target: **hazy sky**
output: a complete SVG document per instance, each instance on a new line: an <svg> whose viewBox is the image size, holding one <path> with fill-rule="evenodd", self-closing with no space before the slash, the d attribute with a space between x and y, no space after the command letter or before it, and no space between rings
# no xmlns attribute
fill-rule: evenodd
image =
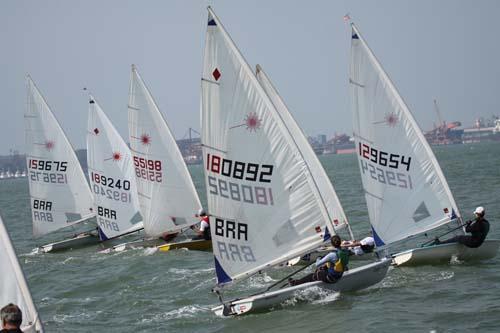
<svg viewBox="0 0 500 333"><path fill-rule="evenodd" d="M88 99L82 88L89 88L122 135L127 138L127 108L130 65L135 63L159 105L176 137L181 139L190 127L199 130L200 77L207 17L206 6L211 5L251 66L260 63L271 78L301 127L310 135L324 133L330 136L337 132L351 133L351 116L349 107L348 72L350 48L350 29L343 19L344 14L349 13L409 106L422 128L429 129L436 120L432 99L437 98L444 118L449 121L458 120L469 127L475 118L500 113L500 48L497 37L500 31L500 1L372 0L363 1L221 0L208 1L188 0L127 1L95 0L78 1L60 0L0 0L0 116L0 154L7 154L11 148L25 153L23 115L26 105L25 74L31 74L76 149L85 147Z"/></svg>

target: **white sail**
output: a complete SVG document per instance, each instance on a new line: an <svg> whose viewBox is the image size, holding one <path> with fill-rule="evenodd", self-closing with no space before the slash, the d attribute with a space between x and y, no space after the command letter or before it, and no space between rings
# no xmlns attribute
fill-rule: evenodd
<svg viewBox="0 0 500 333"><path fill-rule="evenodd" d="M28 75L27 80L28 97L25 118L27 153L27 163L33 224L33 235L37 237L67 226L80 222L94 216L93 207L93 198L81 167L73 149L46 102L30 77Z"/></svg>
<svg viewBox="0 0 500 333"><path fill-rule="evenodd" d="M214 255L218 283L222 284L246 277L264 268L274 265L318 247L323 242L326 235L325 224L333 234L333 220L341 221L344 216L330 216L323 202L310 170L292 134L294 130L288 128L250 68L211 9L209 13L202 78L202 137L207 193Z"/></svg>
<svg viewBox="0 0 500 333"><path fill-rule="evenodd" d="M319 195L318 200L321 200L326 208L329 216L336 230L340 230L345 227L348 227L351 238L353 238L349 226L347 218L338 198L331 182L316 154L314 152L306 137L292 116L283 100L265 72L263 70L261 66L257 65L256 70L256 76L261 86L267 94L283 122L288 130L304 161L309 171L313 176L313 180L318 190ZM340 219L335 219L332 217L340 217Z"/></svg>
<svg viewBox="0 0 500 333"><path fill-rule="evenodd" d="M358 160L370 218L376 242L378 246L390 243L430 230L447 223L460 215L447 183L435 157L410 111L380 64L363 39L356 27L352 24L352 40L350 74L351 105L353 114L353 126L357 149Z"/></svg>
<svg viewBox="0 0 500 333"><path fill-rule="evenodd" d="M198 196L188 170L173 136L157 105L134 66L132 66L131 79L129 95L129 127L130 143L137 182L138 191L145 232L150 236L157 236L165 232L179 230L199 222L195 215L201 206Z"/></svg>
<svg viewBox="0 0 500 333"><path fill-rule="evenodd" d="M87 158L89 179L95 198L95 204L94 208L100 233L100 238L104 240L142 229L142 219L137 192L135 173L129 148L93 97L91 95L89 105L87 144Z"/></svg>
<svg viewBox="0 0 500 333"><path fill-rule="evenodd" d="M17 305L21 309L23 316L22 328L23 332L43 332L43 327L36 308L32 299L25 277L17 259L16 254L9 236L3 222L0 216L0 264L3 273L0 285L0 309L10 303Z"/></svg>

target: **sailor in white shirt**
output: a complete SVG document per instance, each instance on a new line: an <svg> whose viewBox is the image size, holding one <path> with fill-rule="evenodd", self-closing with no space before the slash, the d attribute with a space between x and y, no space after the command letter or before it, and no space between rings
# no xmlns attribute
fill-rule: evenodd
<svg viewBox="0 0 500 333"><path fill-rule="evenodd" d="M358 241L359 240L349 241L344 241L342 244L342 248L346 248L356 255L359 256L364 255L362 254L373 252L373 251L375 247L375 242L373 237L369 236L362 239Z"/></svg>

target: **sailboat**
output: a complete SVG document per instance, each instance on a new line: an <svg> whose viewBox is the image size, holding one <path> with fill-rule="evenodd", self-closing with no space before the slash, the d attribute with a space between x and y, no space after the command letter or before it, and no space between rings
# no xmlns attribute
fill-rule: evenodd
<svg viewBox="0 0 500 333"><path fill-rule="evenodd" d="M174 138L168 126L150 92L138 72L136 66L132 65L129 95L129 137L134 169L136 177L140 205L146 238L138 241L117 245L112 250L149 246L156 246L159 251L167 251L179 248L186 248L196 250L211 250L212 241L202 240L186 240L166 243L160 238L162 235L189 232L191 227L200 221L195 215L202 207L189 172Z"/></svg>
<svg viewBox="0 0 500 333"><path fill-rule="evenodd" d="M33 225L33 237L40 237L54 231L86 221L95 216L93 205L93 198L81 167L73 149L47 103L29 75L27 81L28 100L26 112L24 116L25 120L27 151L27 166L29 174L29 186ZM97 234L92 231L79 234L72 238L41 246L41 251L46 252L98 242Z"/></svg>
<svg viewBox="0 0 500 333"><path fill-rule="evenodd" d="M361 35L357 27L352 23L352 37L350 75L351 104L353 115L353 127L359 165L371 225L377 247L383 248L389 245L443 226L456 224L458 230L462 224L462 217L438 162L416 121L394 85ZM486 240L480 248L472 249L456 243L417 248L393 255L394 265L410 265L443 261L449 261L453 257L460 259L485 259L494 257L500 244L500 240Z"/></svg>
<svg viewBox="0 0 500 333"><path fill-rule="evenodd" d="M284 108L278 110L214 13L209 6L208 23L202 77L202 145L205 164L205 174L217 283L216 289L221 298L222 288L315 249L336 232L338 225L345 222L345 217L330 185L319 186L317 180L324 178L314 163L308 164L303 151L305 138L297 126L288 126L294 120L288 114L285 122L281 114L289 112ZM336 284L327 284L318 281L272 291L265 292L226 302L211 310L218 316L240 315L276 305L293 296L297 291L313 286L339 291L359 290L383 280L391 260L385 260L350 270Z"/></svg>
<svg viewBox="0 0 500 333"><path fill-rule="evenodd" d="M28 286L11 241L2 219L0 215L0 264L2 268L2 281L0 284L0 308L10 303L17 305L21 309L23 316L23 321L21 327L22 331L26 333L34 333L36 332L43 333L43 326L30 292Z"/></svg>
<svg viewBox="0 0 500 333"><path fill-rule="evenodd" d="M90 95L87 140L87 158L89 179L94 195L94 210L96 214L99 235L101 242L136 232L143 229L142 218L140 211L136 182L131 153L128 147L94 98Z"/></svg>

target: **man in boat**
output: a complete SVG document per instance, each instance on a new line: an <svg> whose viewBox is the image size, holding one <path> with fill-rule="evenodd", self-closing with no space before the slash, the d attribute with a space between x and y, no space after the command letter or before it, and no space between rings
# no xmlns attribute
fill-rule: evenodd
<svg viewBox="0 0 500 333"><path fill-rule="evenodd" d="M331 239L331 243L334 248L335 249L322 258L317 258L316 265L317 269L313 273L309 274L298 280L292 279L288 281L291 286L299 285L304 283L316 281L322 281L326 283L335 283L342 277L344 270L346 272L349 259L349 251L341 248L341 239L338 235L334 235Z"/></svg>
<svg viewBox="0 0 500 333"><path fill-rule="evenodd" d="M476 218L472 221L467 222L465 230L467 233L471 233L471 235L460 235L444 241L440 241L437 237L434 244L444 244L457 242L471 248L476 248L482 245L489 231L489 222L484 218L485 214L485 210L482 206L475 208L474 214Z"/></svg>
<svg viewBox="0 0 500 333"><path fill-rule="evenodd" d="M195 216L200 218L200 226L194 231L198 234L192 239L195 240L200 240L202 239L207 240L211 240L211 234L209 222L209 217L207 213L206 213L204 209L200 209L197 215Z"/></svg>
<svg viewBox="0 0 500 333"><path fill-rule="evenodd" d="M4 307L0 311L0 315L2 322L2 330L0 330L0 333L18 333L18 332L22 333L21 329L20 329L22 321L22 313L19 307L12 303L10 303Z"/></svg>
<svg viewBox="0 0 500 333"><path fill-rule="evenodd" d="M347 248L349 251L351 255L355 255L360 256L364 254L373 252L373 251L375 247L375 242L373 237L369 236L359 240L347 241L343 241L341 247L343 248Z"/></svg>

